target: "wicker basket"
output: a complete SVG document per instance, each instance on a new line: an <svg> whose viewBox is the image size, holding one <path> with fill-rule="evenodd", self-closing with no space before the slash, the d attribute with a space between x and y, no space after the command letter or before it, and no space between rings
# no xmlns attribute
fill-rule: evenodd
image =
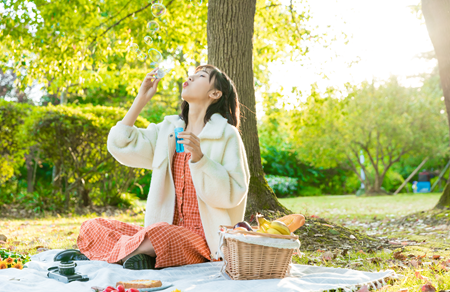
<svg viewBox="0 0 450 292"><path fill-rule="evenodd" d="M283 278L289 274L290 266L294 249L277 248L243 242L232 238L224 238L222 249L224 256L224 261L225 271L232 280L249 280L260 279ZM292 239L297 240L299 236L266 234L264 233L258 233L258 235L266 237L277 238ZM253 232L228 230L234 228L231 226L220 226L228 233L238 233L256 235Z"/></svg>

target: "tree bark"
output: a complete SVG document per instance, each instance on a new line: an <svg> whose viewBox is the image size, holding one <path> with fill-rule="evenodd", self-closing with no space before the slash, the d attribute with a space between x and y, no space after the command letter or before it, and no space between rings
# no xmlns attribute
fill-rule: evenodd
<svg viewBox="0 0 450 292"><path fill-rule="evenodd" d="M279 211L285 213L292 213L278 202L277 198L265 179L262 166L257 126L253 69L253 45L254 21L256 0L209 0L208 5L207 40L208 46L208 63L217 67L228 75L235 83L241 105L241 130L243 142L245 146L251 176L245 218L249 218L252 214L266 210Z"/></svg>
<svg viewBox="0 0 450 292"><path fill-rule="evenodd" d="M444 95L445 104L446 108L448 121L450 121L450 0L421 0L422 10L425 20L428 32L434 48L438 61L441 84ZM450 207L450 191L447 191L447 186L443 193L439 202L435 208ZM449 136L450 134L450 126L449 128Z"/></svg>

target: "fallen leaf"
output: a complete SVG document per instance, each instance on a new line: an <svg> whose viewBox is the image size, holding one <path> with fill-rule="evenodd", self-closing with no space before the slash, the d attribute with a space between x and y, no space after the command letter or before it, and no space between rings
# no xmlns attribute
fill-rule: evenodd
<svg viewBox="0 0 450 292"><path fill-rule="evenodd" d="M407 288L401 288L401 289L397 291L399 292L407 292L410 290Z"/></svg>
<svg viewBox="0 0 450 292"><path fill-rule="evenodd" d="M442 256L438 255L433 255L433 259L437 260L438 259Z"/></svg>
<svg viewBox="0 0 450 292"><path fill-rule="evenodd" d="M333 253L329 251L328 251L324 253L322 257L322 258L324 261L328 261L333 259Z"/></svg>
<svg viewBox="0 0 450 292"><path fill-rule="evenodd" d="M38 253L50 250L50 248L41 247L43 248L38 248L37 251Z"/></svg>
<svg viewBox="0 0 450 292"><path fill-rule="evenodd" d="M328 231L332 234L335 235L339 235L339 232L333 229L329 229Z"/></svg>
<svg viewBox="0 0 450 292"><path fill-rule="evenodd" d="M393 257L394 258L399 260L403 260L402 261L406 259L406 257L403 253L402 255L402 251L397 251L399 252L394 252Z"/></svg>
<svg viewBox="0 0 450 292"><path fill-rule="evenodd" d="M411 260L410 262L413 267L418 268L419 266L419 262L416 260Z"/></svg>
<svg viewBox="0 0 450 292"><path fill-rule="evenodd" d="M0 234L0 241L5 241L6 242L7 241L7 237L3 234Z"/></svg>
<svg viewBox="0 0 450 292"><path fill-rule="evenodd" d="M428 278L424 276L421 275L421 271L424 271L422 270L418 270L416 271L415 272L415 276L416 278L421 279L427 281L428 281Z"/></svg>
<svg viewBox="0 0 450 292"><path fill-rule="evenodd" d="M422 292L435 292L436 290L436 288L429 283L425 284L424 284L421 289Z"/></svg>
<svg viewBox="0 0 450 292"><path fill-rule="evenodd" d="M367 285L363 285L357 292L369 292L368 286Z"/></svg>

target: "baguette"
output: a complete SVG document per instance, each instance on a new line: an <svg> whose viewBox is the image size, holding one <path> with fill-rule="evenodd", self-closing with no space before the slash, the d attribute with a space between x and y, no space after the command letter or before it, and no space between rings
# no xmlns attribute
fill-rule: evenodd
<svg viewBox="0 0 450 292"><path fill-rule="evenodd" d="M116 283L116 288L118 285L122 285L125 289L130 288L149 288L160 287L162 286L162 282L159 280L146 280L142 279L142 280L120 281Z"/></svg>

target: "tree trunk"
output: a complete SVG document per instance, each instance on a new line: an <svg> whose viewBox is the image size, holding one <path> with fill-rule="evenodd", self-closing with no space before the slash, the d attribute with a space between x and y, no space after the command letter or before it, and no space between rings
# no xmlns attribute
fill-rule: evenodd
<svg viewBox="0 0 450 292"><path fill-rule="evenodd" d="M445 188L441 197L440 198L440 199L435 207L435 209L448 209L450 205L450 184L446 184Z"/></svg>
<svg viewBox="0 0 450 292"><path fill-rule="evenodd" d="M450 121L450 0L422 0L422 9L426 24L438 61L441 84L444 95L448 121ZM447 185L436 208L441 208L446 206L450 206L450 191L447 190L448 186ZM449 136L450 134L450 126L449 128Z"/></svg>
<svg viewBox="0 0 450 292"><path fill-rule="evenodd" d="M217 67L225 72L235 83L240 102L243 106L241 110L242 115L241 123L242 137L245 147L251 176L247 202L246 219L253 214L265 210L279 211L285 213L292 213L279 203L273 191L269 186L264 176L262 165L257 127L253 67L253 45L254 21L256 0L209 0L208 5L207 40L208 46L208 63Z"/></svg>

